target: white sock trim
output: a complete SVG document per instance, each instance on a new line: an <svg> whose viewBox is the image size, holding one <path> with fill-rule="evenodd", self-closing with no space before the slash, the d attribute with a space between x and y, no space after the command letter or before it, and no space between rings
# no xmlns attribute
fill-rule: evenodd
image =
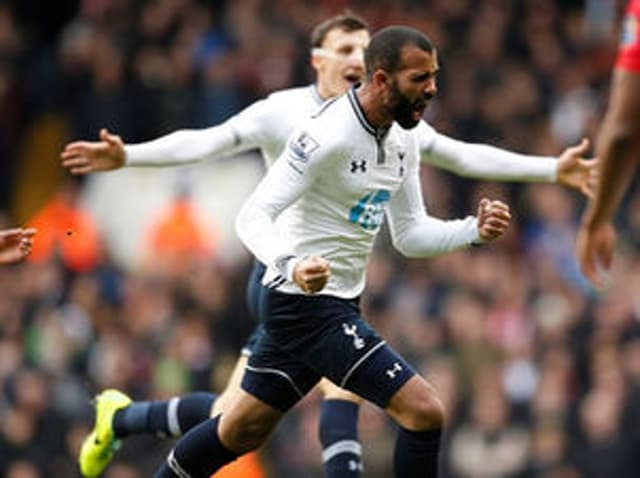
<svg viewBox="0 0 640 478"><path fill-rule="evenodd" d="M341 440L331 445L323 450L322 455L322 459L325 464L336 456L343 453L350 453L356 455L360 457L362 453L362 449L361 445L358 441L352 440Z"/></svg>
<svg viewBox="0 0 640 478"><path fill-rule="evenodd" d="M182 432L180 426L178 415L179 398L175 397L169 400L167 411L167 418L168 428L171 436L176 437L181 436Z"/></svg>

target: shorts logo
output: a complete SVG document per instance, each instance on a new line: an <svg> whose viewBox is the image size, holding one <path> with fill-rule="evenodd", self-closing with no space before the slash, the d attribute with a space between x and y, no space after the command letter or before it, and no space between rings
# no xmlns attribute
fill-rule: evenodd
<svg viewBox="0 0 640 478"><path fill-rule="evenodd" d="M401 366L398 362L395 362L392 369L386 370L386 373L392 380L395 379L396 375L403 370Z"/></svg>
<svg viewBox="0 0 640 478"><path fill-rule="evenodd" d="M342 323L343 330L345 335L353 337L353 344L354 348L360 350L365 346L365 342L362 338L357 335L357 328L355 324L350 326L346 323Z"/></svg>
<svg viewBox="0 0 640 478"><path fill-rule="evenodd" d="M288 149L291 157L295 160L305 162L309 159L309 155L319 147L319 143L306 132L302 132L289 142Z"/></svg>
<svg viewBox="0 0 640 478"><path fill-rule="evenodd" d="M355 460L349 460L349 465L348 463L349 469L349 471L363 471L364 468L363 465Z"/></svg>

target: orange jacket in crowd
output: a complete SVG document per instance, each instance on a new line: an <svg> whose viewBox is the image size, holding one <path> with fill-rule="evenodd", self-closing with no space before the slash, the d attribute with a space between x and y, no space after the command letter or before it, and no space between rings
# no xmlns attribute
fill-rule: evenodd
<svg viewBox="0 0 640 478"><path fill-rule="evenodd" d="M45 262L58 253L63 264L68 268L77 272L86 272L95 268L101 260L102 254L101 242L97 226L91 216L81 208L64 192L59 192L47 203L43 206L27 224L31 227L35 227L38 231L38 236L28 260L35 262Z"/></svg>
<svg viewBox="0 0 640 478"><path fill-rule="evenodd" d="M191 201L187 198L177 198L160 215L157 221L151 224L148 228L145 247L143 254L148 262L156 264L160 263L170 269L179 269L185 266L190 258L207 259L213 257L217 244L216 236L200 216Z"/></svg>
<svg viewBox="0 0 640 478"><path fill-rule="evenodd" d="M257 452L252 452L243 456L237 460L225 466L213 475L212 478L268 478L264 470Z"/></svg>

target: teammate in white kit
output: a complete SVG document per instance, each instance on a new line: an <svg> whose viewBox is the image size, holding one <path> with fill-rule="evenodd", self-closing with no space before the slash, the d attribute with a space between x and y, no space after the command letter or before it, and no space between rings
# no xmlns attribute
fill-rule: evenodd
<svg viewBox="0 0 640 478"><path fill-rule="evenodd" d="M100 142L75 142L68 145L62 155L63 165L76 174L110 170L125 166L169 166L216 158L257 147L261 149L268 167L284 148L285 141L299 120L317 110L323 100L344 91L350 83L361 79L363 74L362 52L369 40L366 24L358 18L350 15L342 15L330 19L318 26L312 35L312 63L318 74L318 84L278 92L252 105L223 124L202 130L182 130L150 142L134 145L124 145L120 138L103 130ZM524 156L488 146L463 143L439 134L422 121L413 131L424 160L466 176L501 180L554 181L590 194L590 177L594 162L580 158L587 145L566 149L559 158ZM168 402L142 403L140 411L123 394L111 393L97 397L97 407L102 423L99 444L93 445L99 423L87 441L81 456L81 467L86 476L97 476L111 458L115 438L143 432L158 432L168 435L179 435L207 417L215 396L201 393L182 398L170 408ZM359 398L324 381L322 389L325 396L320 425L320 435L324 450L323 456L328 477L359 476L361 465L356 426ZM250 351L248 346L240 358L228 387L215 402L214 414L224 409L227 398L239 389L239 381ZM135 417L158 416L152 412L153 408L164 408L172 419L145 421L144 425L135 426ZM125 411L135 415L113 433L111 421L114 414L121 415ZM180 426L169 427L170 422Z"/></svg>

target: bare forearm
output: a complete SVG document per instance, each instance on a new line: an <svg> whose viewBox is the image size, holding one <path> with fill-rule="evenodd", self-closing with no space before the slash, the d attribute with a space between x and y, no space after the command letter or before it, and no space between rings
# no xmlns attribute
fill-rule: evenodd
<svg viewBox="0 0 640 478"><path fill-rule="evenodd" d="M593 224L611 221L636 171L638 158L640 154L640 75L625 71L615 71L609 108L605 118L601 132L598 139L597 154L601 159L600 181L596 197L587 212L587 221Z"/></svg>
<svg viewBox="0 0 640 478"><path fill-rule="evenodd" d="M638 152L638 141L629 134L614 134L606 139L599 152L600 157L603 158L601 167L600 178L597 195L590 209L590 222L595 223L607 222L612 219L630 183L636 169Z"/></svg>

